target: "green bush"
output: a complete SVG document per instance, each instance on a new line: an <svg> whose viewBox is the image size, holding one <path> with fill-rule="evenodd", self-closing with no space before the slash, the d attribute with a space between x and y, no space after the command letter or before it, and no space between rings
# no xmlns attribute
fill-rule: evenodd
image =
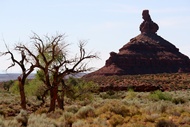
<svg viewBox="0 0 190 127"><path fill-rule="evenodd" d="M19 85L18 81L15 81L11 87L10 88L10 92L15 94L19 94Z"/></svg>
<svg viewBox="0 0 190 127"><path fill-rule="evenodd" d="M25 94L28 96L35 96L37 97L42 95L46 88L42 81L41 81L37 79L34 79L30 80L26 80L25 87L24 85L25 90ZM11 92L15 94L19 94L19 86L18 81L15 81L12 86L11 85L10 92Z"/></svg>
<svg viewBox="0 0 190 127"><path fill-rule="evenodd" d="M43 82L37 79L33 79L29 81L28 84L25 85L25 91L26 95L31 96L37 96L35 97L40 98L40 95L41 97L46 89L46 87Z"/></svg>
<svg viewBox="0 0 190 127"><path fill-rule="evenodd" d="M130 88L131 89L128 89L126 98L131 99L135 98L136 96L136 92L134 92L134 90Z"/></svg>
<svg viewBox="0 0 190 127"><path fill-rule="evenodd" d="M154 101L165 100L171 101L172 99L172 97L169 93L163 92L159 90L155 91L149 94L149 98Z"/></svg>
<svg viewBox="0 0 190 127"><path fill-rule="evenodd" d="M77 79L70 77L66 82L66 96L69 98L76 100L76 99L81 100L87 99L89 100L93 99L93 93L96 93L98 91L99 87L98 85L92 82L86 82L81 79Z"/></svg>
<svg viewBox="0 0 190 127"><path fill-rule="evenodd" d="M9 80L9 81L3 83L3 87L5 91L6 89L8 92L10 88L14 83L14 81L13 80Z"/></svg>

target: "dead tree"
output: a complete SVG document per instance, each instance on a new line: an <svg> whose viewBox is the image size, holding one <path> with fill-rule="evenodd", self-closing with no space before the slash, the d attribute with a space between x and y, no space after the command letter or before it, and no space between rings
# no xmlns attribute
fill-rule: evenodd
<svg viewBox="0 0 190 127"><path fill-rule="evenodd" d="M97 54L96 53L92 54L91 53L87 54L84 48L85 47L85 43L84 41L80 41L79 46L79 55L77 55L73 58L69 58L71 57L67 54L67 48L69 45L64 42L64 35L60 35L52 36L53 37L46 36L42 40L38 35L34 33L34 36L30 38L33 41L34 47L38 55L36 55L24 45L17 46L18 49L27 52L27 53L35 62L35 66L40 69L43 73L44 75L42 79L47 88L45 92L49 91L50 93L50 103L49 112L54 111L56 106L56 100L60 109L64 109L64 102L63 98L65 86L64 88L64 77L68 75L73 73L77 73L91 70L93 68L88 68L87 65L88 61L86 61L94 58L98 58ZM60 90L63 94L57 95Z"/></svg>
<svg viewBox="0 0 190 127"><path fill-rule="evenodd" d="M34 69L35 67L36 66L31 63L33 62L29 62L24 51L25 50L19 49L18 49L16 45L15 49L17 52L18 50L18 52L21 56L21 60L17 60L14 55L13 52L10 51L6 45L8 51L1 54L2 55L7 55L9 54L11 58L12 62L12 64L6 69L8 69L15 66L16 64L21 68L22 72L22 74L18 77L19 87L20 94L21 100L21 105L22 109L26 109L26 98L24 88L27 77L29 76ZM30 63L29 67L27 69L26 64L29 63Z"/></svg>

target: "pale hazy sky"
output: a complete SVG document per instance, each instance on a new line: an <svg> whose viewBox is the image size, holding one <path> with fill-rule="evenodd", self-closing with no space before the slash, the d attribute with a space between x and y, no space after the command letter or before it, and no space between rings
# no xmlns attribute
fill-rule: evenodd
<svg viewBox="0 0 190 127"><path fill-rule="evenodd" d="M32 31L41 36L48 34L54 36L56 32L67 35L66 41L73 44L68 49L75 51L79 40L88 40L87 49L90 51L99 52L100 54L101 60L94 60L88 65L98 68L103 67L107 58L108 60L110 51L118 52L118 50L132 38L140 34L139 26L142 21L142 10L149 9L152 20L160 26L157 34L174 44L184 54L190 57L190 0L118 0L49 0L0 0L0 44L1 42L0 52L6 51L4 44L4 40L11 49L15 43L21 42L25 43L30 42L29 37L32 36ZM4 73L10 62L7 57L0 57L0 73ZM20 72L20 68L16 67L8 70L9 73Z"/></svg>

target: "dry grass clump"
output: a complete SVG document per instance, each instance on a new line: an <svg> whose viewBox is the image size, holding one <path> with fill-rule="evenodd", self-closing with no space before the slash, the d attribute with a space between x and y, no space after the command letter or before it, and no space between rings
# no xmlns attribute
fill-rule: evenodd
<svg viewBox="0 0 190 127"><path fill-rule="evenodd" d="M128 105L123 104L121 101L114 99L113 100L109 100L103 104L100 108L97 109L96 114L98 115L108 112L112 112L119 115L124 116L124 117L130 115L130 112L127 106Z"/></svg>
<svg viewBox="0 0 190 127"><path fill-rule="evenodd" d="M0 114L0 127L5 127L4 122L3 124L3 119L4 119Z"/></svg>
<svg viewBox="0 0 190 127"><path fill-rule="evenodd" d="M120 115L116 114L114 115L110 118L108 122L114 127L118 125L122 125L124 122L124 118Z"/></svg>
<svg viewBox="0 0 190 127"><path fill-rule="evenodd" d="M18 127L22 126L22 123L19 123L15 118L11 119L5 119L5 117L1 116L0 117L0 127Z"/></svg>
<svg viewBox="0 0 190 127"><path fill-rule="evenodd" d="M151 104L145 107L144 108L145 113L149 114L160 113L165 113L169 110L170 110L171 107L173 107L171 102L163 101L158 101L160 102L150 103Z"/></svg>
<svg viewBox="0 0 190 127"><path fill-rule="evenodd" d="M179 118L178 119L178 123L183 125L188 124L186 125L190 125L190 113L186 112L183 112Z"/></svg>
<svg viewBox="0 0 190 127"><path fill-rule="evenodd" d="M72 104L74 105L65 106L65 110L68 112L75 113L79 112L77 111L82 107L80 105Z"/></svg>
<svg viewBox="0 0 190 127"><path fill-rule="evenodd" d="M35 112L37 114L42 114L47 113L48 109L43 107L38 108Z"/></svg>
<svg viewBox="0 0 190 127"><path fill-rule="evenodd" d="M58 125L58 123L53 119L48 118L46 114L38 115L40 114L35 115L37 114L31 114L28 120L28 126L26 127L57 127Z"/></svg>
<svg viewBox="0 0 190 127"><path fill-rule="evenodd" d="M27 126L28 122L28 115L27 111L23 110L21 110L18 116L15 117L19 124L20 122L22 126Z"/></svg>
<svg viewBox="0 0 190 127"><path fill-rule="evenodd" d="M85 107L80 108L76 114L77 117L81 119L84 119L88 117L95 117L95 111L94 107L93 107L89 105L87 106L83 106Z"/></svg>
<svg viewBox="0 0 190 127"><path fill-rule="evenodd" d="M61 124L65 126L70 126L68 127L72 126L72 125L76 120L76 118L74 114L70 112L64 112L62 116L57 120L60 122L61 122Z"/></svg>
<svg viewBox="0 0 190 127"><path fill-rule="evenodd" d="M181 92L183 91L179 91L171 92L172 97L173 95L172 101L173 103L178 104L182 104L187 102L188 103L190 99L190 97L186 95L189 94L190 94L190 91L188 90L185 91Z"/></svg>
<svg viewBox="0 0 190 127"><path fill-rule="evenodd" d="M145 120L143 121L148 122L152 122L152 123L156 122L159 117L160 119L160 114L159 114L153 113L155 114L145 115Z"/></svg>

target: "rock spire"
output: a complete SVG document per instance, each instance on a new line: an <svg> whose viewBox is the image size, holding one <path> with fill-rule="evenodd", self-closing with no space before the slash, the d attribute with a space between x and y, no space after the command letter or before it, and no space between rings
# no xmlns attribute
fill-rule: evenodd
<svg viewBox="0 0 190 127"><path fill-rule="evenodd" d="M149 10L143 10L142 15L142 17L144 21L141 23L140 28L141 33L137 36L133 38L126 44L121 48L120 48L118 53L112 52L111 51L110 56L106 61L105 66L96 71L89 74L85 77L91 76L102 75L118 75L139 74L146 74L167 73L188 72L190 72L190 59L185 55L179 52L179 49L175 47L176 46L155 33L158 31L159 27L156 23L152 21L151 17L149 14Z"/></svg>
<svg viewBox="0 0 190 127"><path fill-rule="evenodd" d="M156 33L158 31L159 27L156 23L153 22L149 14L149 10L143 10L142 14L142 18L145 20L141 23L140 28L141 33Z"/></svg>

